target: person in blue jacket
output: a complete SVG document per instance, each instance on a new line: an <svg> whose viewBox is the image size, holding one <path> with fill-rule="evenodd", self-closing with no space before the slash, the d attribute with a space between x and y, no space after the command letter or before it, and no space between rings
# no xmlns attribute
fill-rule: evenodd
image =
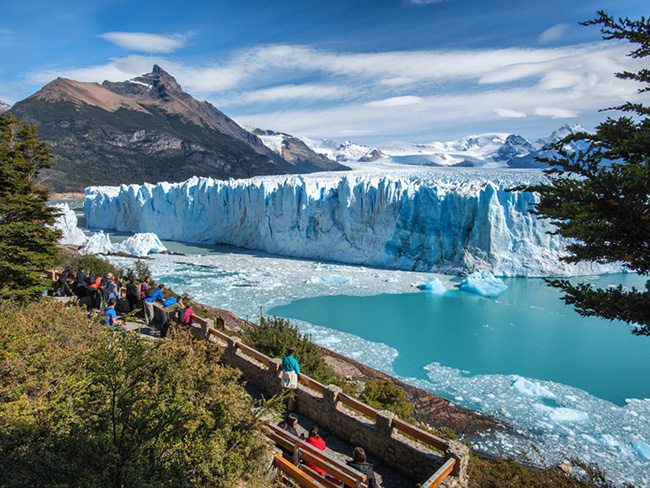
<svg viewBox="0 0 650 488"><path fill-rule="evenodd" d="M299 364L293 355L295 352L295 346L289 346L287 350L286 356L283 357L281 364L283 374L282 377L282 384L286 391L292 390L287 396L287 410L290 412L294 410L296 406L296 390L298 387L298 375L300 372Z"/></svg>
<svg viewBox="0 0 650 488"><path fill-rule="evenodd" d="M149 325L154 317L154 311L153 306L154 302L158 299L162 302L164 299L162 290L164 289L164 285L160 284L155 292L150 296L143 298L143 302L145 315L145 320Z"/></svg>

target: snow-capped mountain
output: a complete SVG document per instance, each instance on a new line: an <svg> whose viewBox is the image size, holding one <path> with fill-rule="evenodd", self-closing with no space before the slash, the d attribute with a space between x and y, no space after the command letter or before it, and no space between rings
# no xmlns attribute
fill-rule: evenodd
<svg viewBox="0 0 650 488"><path fill-rule="evenodd" d="M504 133L493 133L473 135L450 141L437 141L426 143L415 143L399 141L380 143L373 147L348 141L341 143L337 141L325 139L316 140L307 138L301 138L311 149L332 159L352 163L375 162L424 166L444 166L497 168L501 167L520 168L543 167L535 158L546 144L560 140L569 134L585 131L580 125L569 126L564 125L549 136L532 142L519 135Z"/></svg>
<svg viewBox="0 0 650 488"><path fill-rule="evenodd" d="M291 164L298 165L311 171L342 170L349 169L324 155L317 153L311 149L300 139L291 135L270 130L257 129L249 128L248 130L262 140L265 146L272 150Z"/></svg>
<svg viewBox="0 0 650 488"><path fill-rule="evenodd" d="M0 113L3 113L9 110L10 110L11 106L0 100Z"/></svg>

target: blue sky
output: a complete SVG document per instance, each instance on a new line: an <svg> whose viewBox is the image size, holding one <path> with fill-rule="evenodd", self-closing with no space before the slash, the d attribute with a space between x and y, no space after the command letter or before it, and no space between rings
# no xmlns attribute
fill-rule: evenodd
<svg viewBox="0 0 650 488"><path fill-rule="evenodd" d="M59 75L81 81L122 81L150 71L155 62L164 68L194 97L209 101L242 124L316 138L348 139L368 143L397 140L420 142L451 139L485 132L512 132L531 138L546 136L560 125L580 123L589 130L605 117L598 109L640 98L634 83L614 79L613 72L639 68L638 62L626 57L631 46L601 39L599 28L579 26L577 22L593 18L599 8L616 17L637 18L649 14L647 0L559 1L422 0L344 1L276 0L127 2L120 0L70 1L32 0L16 2L4 1L0 26L0 99L11 104L28 96Z"/></svg>

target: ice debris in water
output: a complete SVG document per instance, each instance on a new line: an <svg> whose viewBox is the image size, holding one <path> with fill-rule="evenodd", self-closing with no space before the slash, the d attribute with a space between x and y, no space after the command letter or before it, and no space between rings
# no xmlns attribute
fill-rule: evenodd
<svg viewBox="0 0 650 488"><path fill-rule="evenodd" d="M549 399L554 399L557 397L552 392L538 384L525 379L516 375L511 376L512 380L510 387L517 392L526 395Z"/></svg>
<svg viewBox="0 0 650 488"><path fill-rule="evenodd" d="M65 245L72 244L70 245L83 246L87 238L82 230L78 226L78 221L74 212L67 203L53 205L53 207L57 208L61 213L56 219L51 228L62 231L62 235L59 241L60 244Z"/></svg>
<svg viewBox="0 0 650 488"><path fill-rule="evenodd" d="M159 253L167 250L155 233L136 233L128 238L123 242L115 247L115 252L123 252L142 257L146 256L151 253Z"/></svg>
<svg viewBox="0 0 650 488"><path fill-rule="evenodd" d="M427 283L418 285L417 286L419 289L432 294L444 294L446 291L446 289L442 283L439 278L434 277L428 279Z"/></svg>
<svg viewBox="0 0 650 488"><path fill-rule="evenodd" d="M114 249L111 243L109 235L104 233L103 231L96 232L88 238L85 243L79 250L80 254L84 255L95 254L109 254L114 252Z"/></svg>
<svg viewBox="0 0 650 488"><path fill-rule="evenodd" d="M586 422L590 419L588 413L583 411L562 407L555 408L548 406L534 403L533 408L545 418L558 423L577 423Z"/></svg>
<svg viewBox="0 0 650 488"><path fill-rule="evenodd" d="M644 442L640 441L635 441L631 443L631 444L633 448L637 453L638 455L647 460L650 460L650 445Z"/></svg>
<svg viewBox="0 0 650 488"><path fill-rule="evenodd" d="M480 272L472 273L463 280L460 286L460 290L488 297L497 297L506 291L507 287L501 279L497 278L489 271L484 271Z"/></svg>
<svg viewBox="0 0 650 488"><path fill-rule="evenodd" d="M342 284L350 282L350 278L346 277L336 276L325 276L323 277L313 277L310 279L310 283L314 284L333 283Z"/></svg>

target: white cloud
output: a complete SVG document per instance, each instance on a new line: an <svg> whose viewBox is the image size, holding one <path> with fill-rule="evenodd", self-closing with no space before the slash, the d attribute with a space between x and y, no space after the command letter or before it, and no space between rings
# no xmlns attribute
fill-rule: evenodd
<svg viewBox="0 0 650 488"><path fill-rule="evenodd" d="M180 34L162 35L147 33L117 32L108 32L98 36L120 47L141 52L156 53L169 53L185 45L186 40L186 36Z"/></svg>
<svg viewBox="0 0 650 488"><path fill-rule="evenodd" d="M495 108L495 112L496 112L498 116L506 118L525 118L526 114L523 112L518 111L509 109L499 108Z"/></svg>
<svg viewBox="0 0 650 488"><path fill-rule="evenodd" d="M293 85L284 85L266 89L248 92L227 102L229 105L234 104L241 104L264 103L291 100L307 100L316 101L330 99L338 99L350 95L350 89L342 86L332 86L315 84Z"/></svg>
<svg viewBox="0 0 650 488"><path fill-rule="evenodd" d="M423 98L416 96L402 96L400 97L396 97L380 100L369 102L365 104L368 107L401 107L411 105L415 105L419 104L423 102Z"/></svg>
<svg viewBox="0 0 650 488"><path fill-rule="evenodd" d="M219 63L203 60L201 64L188 64L157 56L134 55L112 59L108 63L81 69L50 71L33 75L31 81L49 82L58 75L83 81L124 80L151 71L153 64L158 64L174 76L187 92L198 98L211 100L217 106L229 107L228 114L249 125L314 137L346 137L351 134L374 134L376 139L405 137L410 134L431 133L455 130L467 133L469 127L488 126L498 130L511 123L518 130L526 125L551 126L553 118L589 117L593 120L602 120L597 109L639 99L635 84L615 79L613 71L639 70L640 61L626 57L628 48L624 43L600 43L549 49L501 49L468 51L398 51L374 53L343 53L290 45L265 45L239 51Z"/></svg>
<svg viewBox="0 0 650 488"><path fill-rule="evenodd" d="M535 114L544 117L550 117L554 119L565 118L574 118L578 116L578 113L575 111L562 108L552 107L539 107L535 109Z"/></svg>
<svg viewBox="0 0 650 488"><path fill-rule="evenodd" d="M541 44L546 44L551 43L555 41L560 40L565 36L571 25L564 23L560 23L544 31L538 38L538 42Z"/></svg>

